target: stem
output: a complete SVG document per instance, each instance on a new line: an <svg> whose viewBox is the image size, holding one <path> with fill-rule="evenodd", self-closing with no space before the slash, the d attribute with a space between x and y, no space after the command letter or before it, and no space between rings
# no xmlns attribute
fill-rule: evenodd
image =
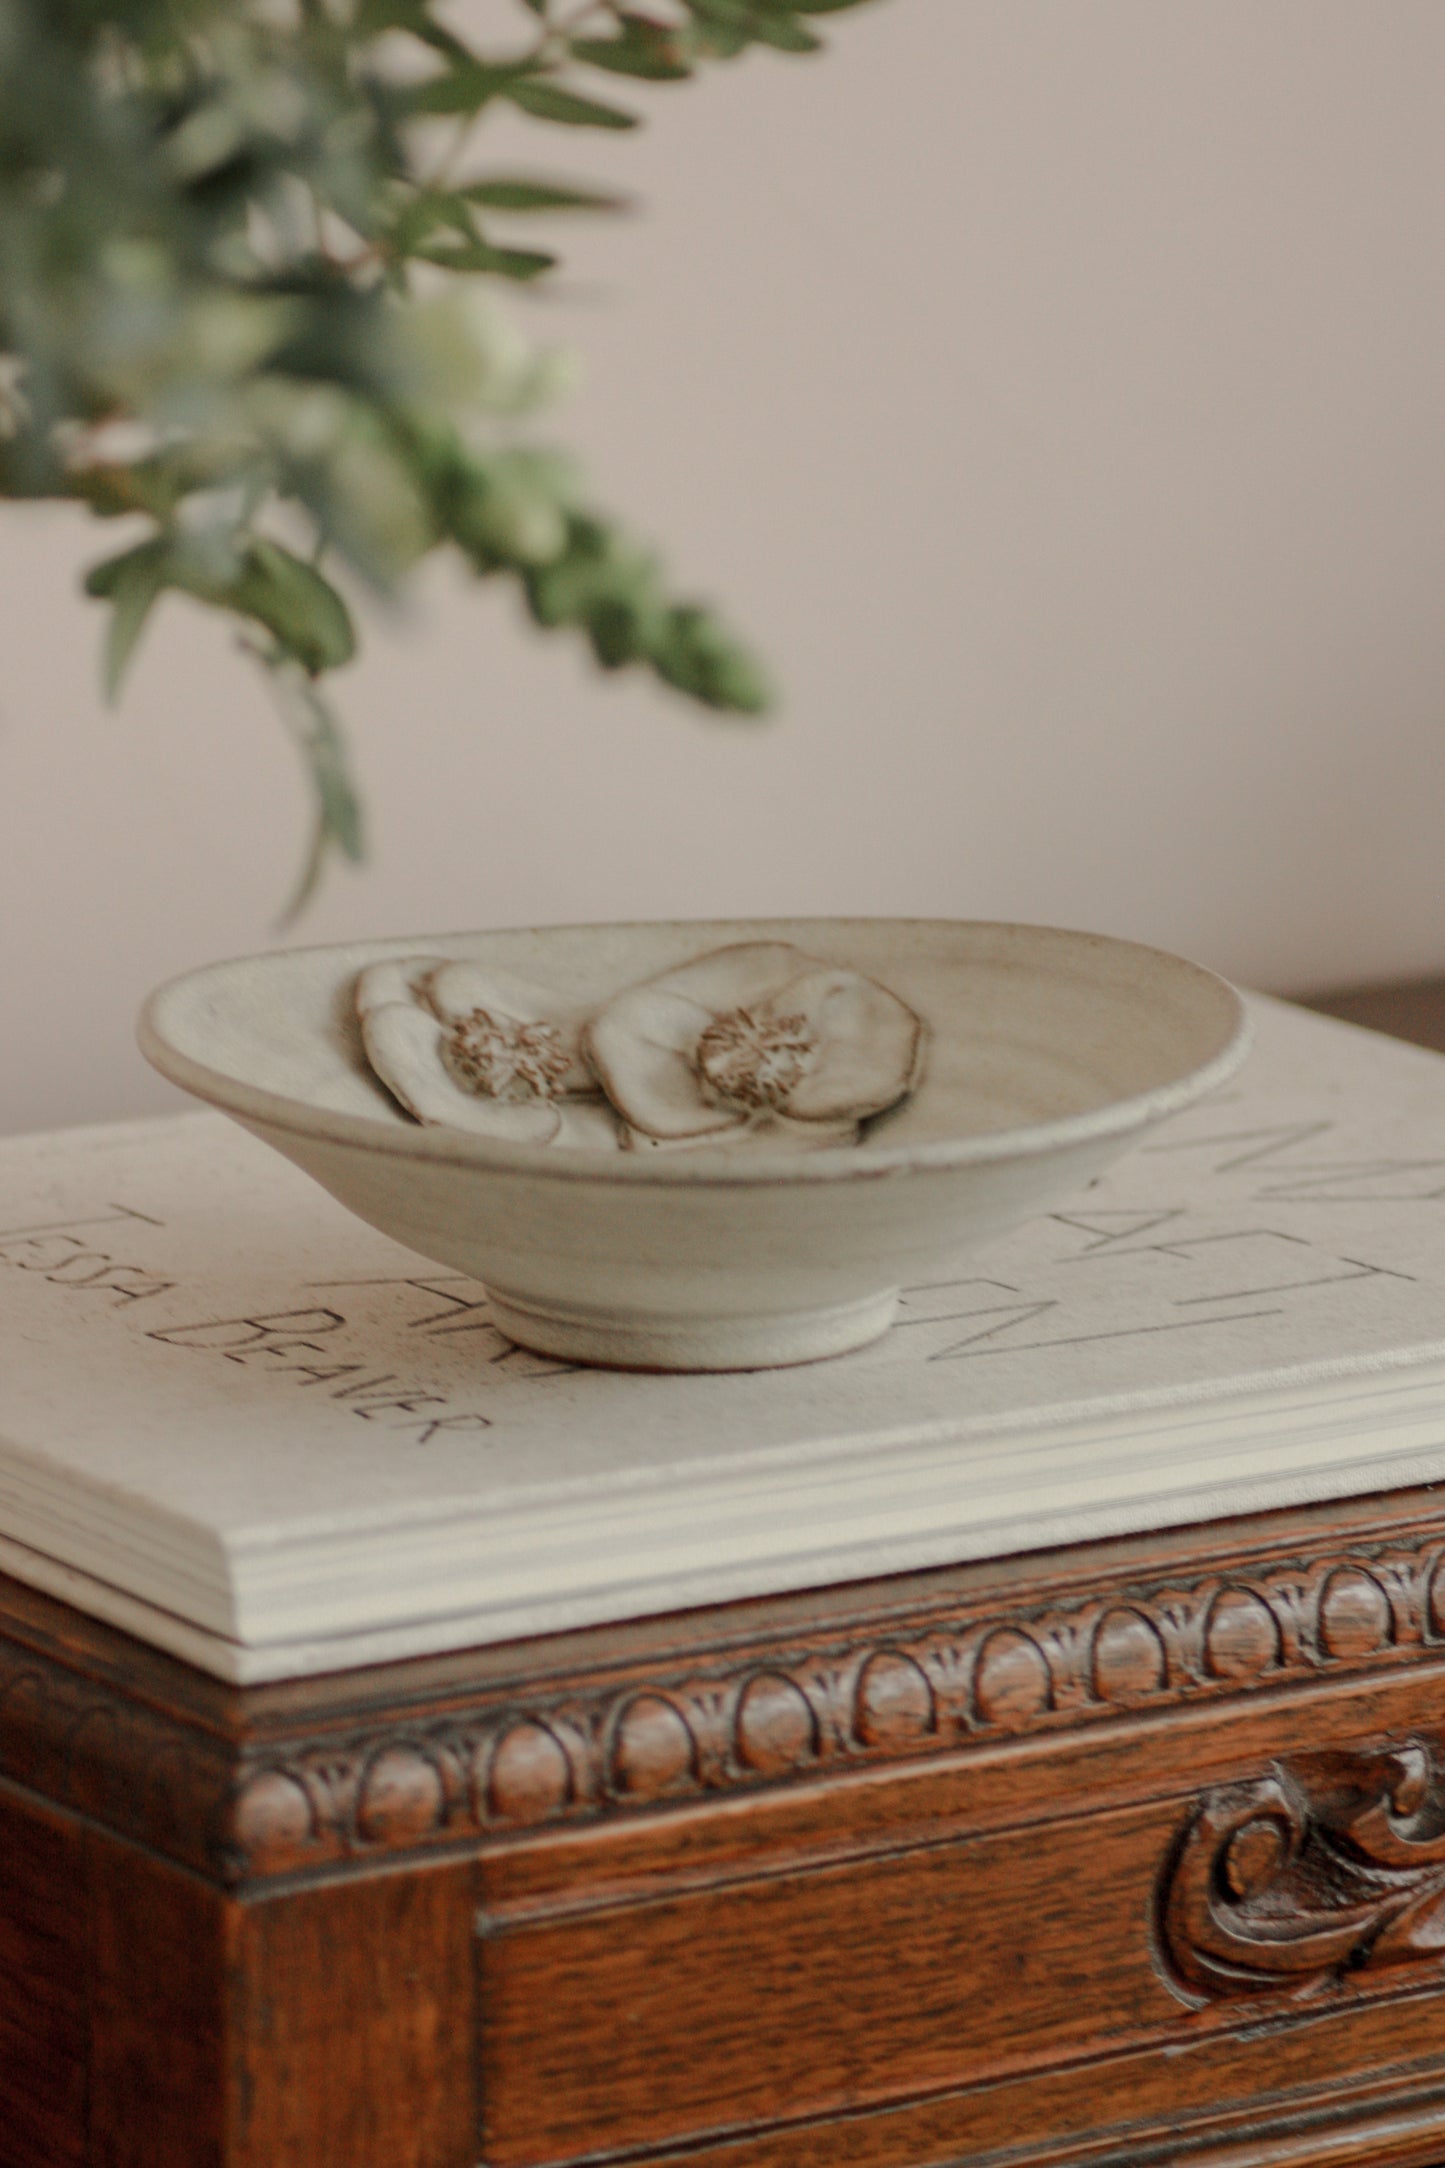
<svg viewBox="0 0 1445 2168"><path fill-rule="evenodd" d="M318 815L314 823L311 841L293 892L277 918L275 929L276 933L286 933L295 925L314 896L324 871L329 839L327 824L323 815Z"/></svg>
<svg viewBox="0 0 1445 2168"><path fill-rule="evenodd" d="M238 644L262 667L271 696L286 729L306 765L316 799L316 814L310 844L295 888L278 922L278 931L286 931L304 911L314 895L331 851L358 863L364 854L358 831L358 807L345 772L345 748L331 711L311 680L280 647L242 633Z"/></svg>

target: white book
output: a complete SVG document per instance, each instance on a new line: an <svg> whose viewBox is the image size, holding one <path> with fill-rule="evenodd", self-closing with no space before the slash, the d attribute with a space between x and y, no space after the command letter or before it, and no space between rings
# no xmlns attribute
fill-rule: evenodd
<svg viewBox="0 0 1445 2168"><path fill-rule="evenodd" d="M1445 1058L1259 999L1256 1048L1234 1084L1175 1119L1064 1207L959 1263L954 1277L906 1291L899 1323L869 1350L770 1373L677 1377L593 1372L512 1349L490 1321L483 1289L380 1236L223 1116L199 1112L0 1143L0 1567L217 1674L248 1683L736 1598L1445 1478Z"/></svg>

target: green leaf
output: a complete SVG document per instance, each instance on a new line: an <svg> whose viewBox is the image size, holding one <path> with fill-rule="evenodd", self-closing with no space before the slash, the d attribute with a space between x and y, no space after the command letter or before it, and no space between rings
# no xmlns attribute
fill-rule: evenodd
<svg viewBox="0 0 1445 2168"><path fill-rule="evenodd" d="M748 0L686 0L686 4L695 17L708 24L716 24L736 30L745 38L750 35L755 10Z"/></svg>
<svg viewBox="0 0 1445 2168"><path fill-rule="evenodd" d="M745 41L764 43L787 52L810 53L821 49L821 41L799 23L793 5L779 5L776 0L685 0L698 21L711 27L713 33L720 30Z"/></svg>
<svg viewBox="0 0 1445 2168"><path fill-rule="evenodd" d="M620 39L578 40L571 41L569 50L576 61L629 77L657 81L680 81L689 78L694 71L688 62L640 53Z"/></svg>
<svg viewBox="0 0 1445 2168"><path fill-rule="evenodd" d="M573 126L590 126L617 130L634 128L638 124L637 117L622 110L579 95L549 82L530 80L518 80L511 83L505 93L512 103L535 118Z"/></svg>
<svg viewBox="0 0 1445 2168"><path fill-rule="evenodd" d="M112 615L106 642L102 674L105 696L112 703L117 697L129 662L153 606L168 583L169 543L158 537L93 568L86 578L87 592L111 601Z"/></svg>
<svg viewBox="0 0 1445 2168"><path fill-rule="evenodd" d="M236 572L224 575L182 535L157 537L92 568L85 581L87 593L112 602L115 611L106 660L106 689L112 695L151 606L162 591L171 587L211 606L253 618L271 633L280 647L310 673L338 667L353 658L356 642L350 615L340 595L314 567L276 543L261 537L246 543Z"/></svg>
<svg viewBox="0 0 1445 2168"><path fill-rule="evenodd" d="M426 0L358 0L353 19L357 35L369 37L394 29L417 31L427 26L429 18Z"/></svg>
<svg viewBox="0 0 1445 2168"><path fill-rule="evenodd" d="M479 237L472 241L453 245L439 243L421 247L411 251L417 259L456 273L494 274L520 281L528 281L555 267L558 257L546 252L492 246Z"/></svg>
<svg viewBox="0 0 1445 2168"><path fill-rule="evenodd" d="M597 517L574 512L569 521L567 550L548 563L523 568L523 589L533 621L548 630L571 624L584 629L598 663L611 670L639 661L689 697L714 709L761 714L772 702L772 692L762 666L711 613L696 604L668 605L659 592L656 562Z"/></svg>
<svg viewBox="0 0 1445 2168"><path fill-rule="evenodd" d="M790 0L793 12L803 14L823 14L839 12L861 5L866 4L866 0Z"/></svg>
<svg viewBox="0 0 1445 2168"><path fill-rule="evenodd" d="M707 611L696 605L679 605L668 611L664 636L652 658L659 675L692 698L710 707L754 714L765 712L774 698L762 666Z"/></svg>
<svg viewBox="0 0 1445 2168"><path fill-rule="evenodd" d="M751 26L751 35L754 40L786 52L807 54L823 50L822 41L805 28L790 15L775 14L760 8L754 11Z"/></svg>
<svg viewBox="0 0 1445 2168"><path fill-rule="evenodd" d="M162 522L171 515L182 491L170 461L149 459L130 464L97 465L77 470L71 478L70 492L82 498L99 518L119 517L142 511Z"/></svg>
<svg viewBox="0 0 1445 2168"><path fill-rule="evenodd" d="M637 600L619 597L600 601L587 615L587 632L595 658L604 669L614 670L633 662L647 659L650 647L656 636L656 612Z"/></svg>
<svg viewBox="0 0 1445 2168"><path fill-rule="evenodd" d="M317 809L310 848L296 889L282 916L281 927L290 926L311 901L332 849L354 864L365 859L365 842L361 805L350 775L346 742L331 710L314 685L279 651L261 654L280 712L305 764Z"/></svg>
<svg viewBox="0 0 1445 2168"><path fill-rule="evenodd" d="M517 446L480 456L463 446L454 429L431 430L415 444L416 467L426 486L437 528L455 541L482 574L503 568L534 568L557 559L568 547L571 529L567 505L576 481L569 462L549 450Z"/></svg>
<svg viewBox="0 0 1445 2168"><path fill-rule="evenodd" d="M131 578L122 584L113 598L113 613L106 643L103 667L103 682L106 699L112 702L118 697L127 668L148 617L165 584L163 575L153 567L135 567Z"/></svg>
<svg viewBox="0 0 1445 2168"><path fill-rule="evenodd" d="M354 656L356 643L350 614L340 595L317 569L274 542L260 538L249 546L240 576L226 588L212 590L201 597L255 619L271 632L279 647L311 675L342 666Z"/></svg>
<svg viewBox="0 0 1445 2168"><path fill-rule="evenodd" d="M582 514L571 519L567 549L549 563L529 570L524 581L528 605L535 622L548 628L584 620L590 611L614 595L618 584L612 562L613 538L600 522Z"/></svg>
<svg viewBox="0 0 1445 2168"><path fill-rule="evenodd" d="M118 588L129 578L129 568L135 560L152 557L159 546L157 539L152 539L91 567L86 574L83 583L86 594L97 599L112 600Z"/></svg>
<svg viewBox="0 0 1445 2168"><path fill-rule="evenodd" d="M650 80L674 81L687 79L693 71L682 42L674 28L632 13L619 10L620 35L607 38L575 38L569 41L569 49L575 59L624 75Z"/></svg>
<svg viewBox="0 0 1445 2168"><path fill-rule="evenodd" d="M725 59L734 58L746 50L749 40L747 32L719 22L710 22L696 26L695 35L701 49L712 58Z"/></svg>
<svg viewBox="0 0 1445 2168"><path fill-rule="evenodd" d="M523 178L498 176L471 183L458 192L470 202L484 207L510 212L582 210L617 211L628 208L627 198L576 187L546 183Z"/></svg>
<svg viewBox="0 0 1445 2168"><path fill-rule="evenodd" d="M401 255L410 255L440 227L468 239L477 237L469 202L458 192L435 190L420 190L403 204L391 228L390 245Z"/></svg>
<svg viewBox="0 0 1445 2168"><path fill-rule="evenodd" d="M493 98L504 95L518 99L534 63L490 66L469 58L442 74L410 86L403 94L403 102L413 114L439 116L476 114Z"/></svg>

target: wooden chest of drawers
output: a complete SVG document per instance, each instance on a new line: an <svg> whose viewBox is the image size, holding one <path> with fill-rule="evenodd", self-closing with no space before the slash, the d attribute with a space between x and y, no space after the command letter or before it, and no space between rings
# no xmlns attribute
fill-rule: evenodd
<svg viewBox="0 0 1445 2168"><path fill-rule="evenodd" d="M1445 2155L1445 1497L1419 1490L709 1610L287 1684L233 1689L13 1582L0 1584L0 2165L18 2168L530 2168L585 2161L692 2168L1034 2168L1198 2163L1200 2168L1429 2168Z"/></svg>

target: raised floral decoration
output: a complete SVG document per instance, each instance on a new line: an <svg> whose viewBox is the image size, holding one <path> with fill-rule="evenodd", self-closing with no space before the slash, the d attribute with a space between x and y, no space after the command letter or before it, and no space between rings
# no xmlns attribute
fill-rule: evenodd
<svg viewBox="0 0 1445 2168"><path fill-rule="evenodd" d="M401 1106L420 1121L532 1144L652 1150L724 1145L796 1151L857 1143L865 1122L899 1103L919 1082L925 1035L920 1018L886 988L854 971L827 964L785 942L757 941L721 947L631 987L595 1008L568 1006L543 990L487 965L420 956L372 964L356 980L356 1004L370 1066Z"/></svg>

